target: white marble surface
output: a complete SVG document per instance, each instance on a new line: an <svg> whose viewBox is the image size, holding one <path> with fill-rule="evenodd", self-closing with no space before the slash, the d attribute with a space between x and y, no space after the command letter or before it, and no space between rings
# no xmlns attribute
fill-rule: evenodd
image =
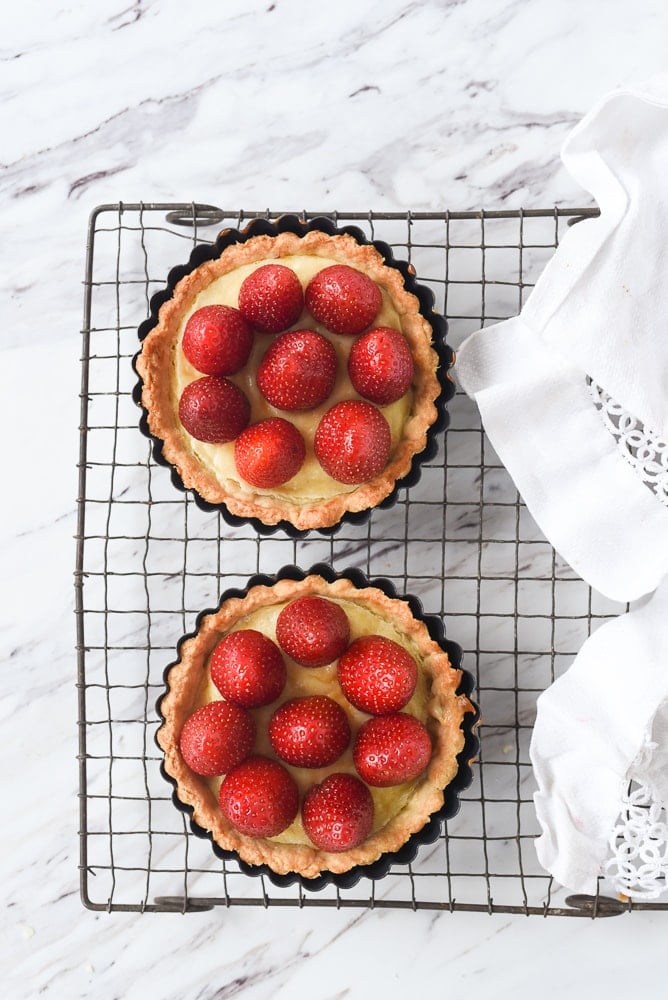
<svg viewBox="0 0 668 1000"><path fill-rule="evenodd" d="M113 998L334 997L464 990L478 997L493 987L497 997L583 995L619 995L623 989L655 988L666 930L666 913L646 913L595 921L482 914L241 907L195 915L95 913L82 909L78 893L76 706L72 574L74 551L81 303L87 216L95 205L110 202L196 200L229 208L422 210L546 206L588 201L560 167L558 150L571 125L606 91L664 68L668 13L663 0L555 3L544 0L430 2L344 0L321 7L292 0L184 4L144 0L70 4L25 0L5 13L0 49L3 239L0 393L4 423L3 556L3 736L10 753L4 776L2 982L6 997Z"/></svg>

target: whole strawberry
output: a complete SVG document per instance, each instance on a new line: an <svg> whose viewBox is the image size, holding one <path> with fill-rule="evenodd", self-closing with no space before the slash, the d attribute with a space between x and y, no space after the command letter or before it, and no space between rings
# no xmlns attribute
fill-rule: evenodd
<svg viewBox="0 0 668 1000"><path fill-rule="evenodd" d="M247 758L227 774L220 786L219 803L221 810L230 823L239 831L253 837L276 837L294 821L299 809L299 793L296 783L285 767L277 761L256 755Z"/></svg>
<svg viewBox="0 0 668 1000"><path fill-rule="evenodd" d="M360 336L353 344L348 361L348 371L351 382L355 390L366 399L381 406L389 405L402 397L408 390L412 382L414 371L413 359L407 341L399 331L388 327L377 327Z"/></svg>
<svg viewBox="0 0 668 1000"><path fill-rule="evenodd" d="M349 485L360 484L373 478L383 470L388 461L391 445L391 432L388 422L380 411L370 403L360 400L348 400L336 404L327 411L318 424L314 439L315 454L323 469L336 481Z"/></svg>
<svg viewBox="0 0 668 1000"><path fill-rule="evenodd" d="M252 750L256 733L255 722L248 712L237 705L223 701L214 701L199 708L185 720L179 740L180 751L187 766L196 773L203 776L212 776L224 774L241 762Z"/></svg>
<svg viewBox="0 0 668 1000"><path fill-rule="evenodd" d="M296 767L316 768L328 766L338 759L349 745L351 733L346 714L338 703L326 696L315 695L291 699L282 704L271 717L268 728L269 738L274 752L283 760Z"/></svg>
<svg viewBox="0 0 668 1000"><path fill-rule="evenodd" d="M282 418L277 417L266 419L248 427L235 440L235 463L240 476L248 483L258 488L269 489L282 485L291 479L300 469L306 457L306 446L298 429L288 421Z"/></svg>
<svg viewBox="0 0 668 1000"><path fill-rule="evenodd" d="M257 371L257 385L263 396L276 408L289 411L307 410L319 405L327 399L335 385L337 364L336 353L331 343L321 334L308 330L285 332L272 343L262 358Z"/></svg>
<svg viewBox="0 0 668 1000"><path fill-rule="evenodd" d="M205 376L186 385L179 401L179 419L185 430L196 439L208 443L222 443L233 440L248 424L250 417L250 404L242 390L227 378L220 376Z"/></svg>
<svg viewBox="0 0 668 1000"><path fill-rule="evenodd" d="M186 324L182 341L182 350L188 361L200 372L207 375L227 375L236 373L246 364L253 344L253 332L239 311L226 305L215 304L202 307L192 314Z"/></svg>
<svg viewBox="0 0 668 1000"><path fill-rule="evenodd" d="M408 703L414 692L417 680L417 664L408 651L398 643L382 635L364 635L355 640L341 656L337 665L338 681L348 700L359 710L375 715L384 715L399 711Z"/></svg>
<svg viewBox="0 0 668 1000"><path fill-rule="evenodd" d="M278 643L285 653L302 666L314 668L323 666L336 660L347 647L350 636L350 625L344 609L338 603L316 596L303 596L287 604L278 615L276 626L276 635Z"/></svg>
<svg viewBox="0 0 668 1000"><path fill-rule="evenodd" d="M382 295L378 286L367 276L348 265L336 264L324 268L313 277L306 288L305 297L305 304L312 316L334 333L353 335L358 334L373 322L382 306Z"/></svg>
<svg viewBox="0 0 668 1000"><path fill-rule="evenodd" d="M278 264L266 264L253 271L243 282L240 288L238 301L239 311L248 322L259 331L266 333L277 333L285 330L298 320L303 308L303 291L298 277L289 267Z"/></svg>
<svg viewBox="0 0 668 1000"><path fill-rule="evenodd" d="M216 687L226 700L249 710L269 704L277 699L284 688L287 674L284 660L277 646L265 634L253 629L241 629L222 638L213 650L210 661L211 678Z"/></svg>
<svg viewBox="0 0 668 1000"><path fill-rule="evenodd" d="M353 749L353 760L359 776L369 785L376 787L386 787L400 784L417 778L428 765L432 750L431 739L425 726L413 716L406 713L397 713L389 715L376 716L364 723L358 732Z"/></svg>
<svg viewBox="0 0 668 1000"><path fill-rule="evenodd" d="M302 820L305 831L313 844L322 850L336 852L348 850L357 846L367 839L372 830L374 813L373 798L368 788L356 776L346 773L332 773L320 783L314 786L306 793L302 806Z"/></svg>

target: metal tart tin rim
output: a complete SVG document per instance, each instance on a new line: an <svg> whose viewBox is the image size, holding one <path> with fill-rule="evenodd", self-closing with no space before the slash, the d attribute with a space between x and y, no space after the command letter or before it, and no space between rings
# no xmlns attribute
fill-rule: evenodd
<svg viewBox="0 0 668 1000"><path fill-rule="evenodd" d="M188 815L190 828L197 837L210 840L214 854L221 859L235 861L242 872L250 876L264 876L278 887L288 887L296 884L309 891L318 891L330 885L340 889L352 889L363 877L375 880L385 877L393 865L411 863L416 857L420 846L432 843L440 836L443 822L453 818L460 809L460 794L470 786L473 779L472 764L477 757L480 745L477 730L480 718L480 709L472 700L473 711L465 713L462 725L465 736L464 746L457 756L458 771L444 790L444 804L438 811L430 815L421 830L413 834L398 851L385 853L369 865L357 866L342 874L325 871L315 878L308 878L297 873L277 874L267 865L252 866L243 861L236 852L222 848L214 841L211 833L192 820L193 807L183 803L178 798L176 781L160 766L161 775L172 787L172 800L178 809ZM424 612L421 601L412 594L398 593L393 583L385 578L369 578L356 567L335 572L329 564L319 563L305 571L294 565L285 565L273 575L257 574L251 576L244 588L228 588L221 594L217 608L204 609L198 614L194 631L183 635L177 642L177 659L166 667L163 674L166 689L155 704L158 717L165 722L160 706L169 688L169 671L179 662L181 645L196 634L204 617L215 613L227 599L243 597L254 585L272 586L281 579L302 580L311 575L320 575L330 584L343 577L359 588L376 587L389 597L406 601L414 617L424 623L432 639L447 652L453 667L463 672L456 694L466 694L470 701L475 684L473 675L461 666L463 651L459 644L446 637L445 626L440 616Z"/></svg>
<svg viewBox="0 0 668 1000"><path fill-rule="evenodd" d="M431 289L418 283L409 263L395 258L389 244L378 240L369 240L361 230L354 226L336 227L328 217L318 217L305 222L295 215L285 214L272 221L260 218L252 220L243 230L228 228L221 231L213 244L198 244L192 250L188 263L175 266L169 271L166 287L154 294L150 301L150 315L138 328L139 339L142 343L149 331L157 325L160 306L171 297L178 282L206 261L219 257L226 247L238 242L242 243L257 235L276 235L287 230L301 236L315 228L330 235L351 234L360 244L373 246L383 256L384 264L401 272L407 290L415 295L420 304L420 312L434 330L432 346L438 356L437 376L441 390L435 402L437 417L428 429L425 449L414 455L408 473L394 484L392 491L380 503L359 512L345 512L336 524L328 527L301 530L285 519L271 526L255 517L242 517L232 514L224 503L216 504L208 502L193 488L185 486L176 468L163 456L163 441L149 430L148 413L142 402L143 381L136 366L141 346L133 358L132 365L137 378L132 395L141 412L139 426L141 433L151 441L153 458L160 465L170 470L172 484L179 492L190 495L198 507L208 513L218 511L228 526L237 527L249 524L261 535L271 535L281 530L293 539L301 539L314 532L329 536L336 534L344 524L362 525L368 521L373 510L390 508L397 502L399 490L416 485L420 478L422 465L435 457L438 447L437 436L449 426L448 403L455 393L455 384L447 373L454 363L454 353L446 341L448 325L444 317L434 311L434 296Z"/></svg>

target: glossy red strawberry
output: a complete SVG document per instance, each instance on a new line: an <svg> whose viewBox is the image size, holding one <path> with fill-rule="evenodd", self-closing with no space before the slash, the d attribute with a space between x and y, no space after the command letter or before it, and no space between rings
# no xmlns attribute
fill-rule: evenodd
<svg viewBox="0 0 668 1000"><path fill-rule="evenodd" d="M258 488L268 489L279 486L290 480L300 469L306 457L306 448L305 443L298 429L286 419L276 417L263 420L246 428L235 441L235 461L238 472L245 481Z"/></svg>
<svg viewBox="0 0 668 1000"><path fill-rule="evenodd" d="M285 767L277 761L257 755L249 757L228 773L221 784L219 795L219 803L221 810L230 823L242 833L256 837L269 837L276 836L288 827L296 817L299 809L299 793L296 783Z"/></svg>
<svg viewBox="0 0 668 1000"><path fill-rule="evenodd" d="M365 840L372 831L374 811L373 798L368 788L356 776L346 773L332 773L319 784L314 786L306 793L302 806L302 819L305 831L314 845L322 850L337 852L348 850L357 846Z"/></svg>
<svg viewBox="0 0 668 1000"><path fill-rule="evenodd" d="M412 382L414 371L413 359L407 341L399 331L388 327L377 327L360 336L353 344L348 361L348 372L353 387L361 396L381 406L388 405L401 398L408 390Z"/></svg>
<svg viewBox="0 0 668 1000"><path fill-rule="evenodd" d="M382 715L397 712L404 707L412 697L417 681L417 664L408 651L398 643L382 635L364 635L355 640L342 655L337 665L338 681L347 698L357 708L372 715Z"/></svg>
<svg viewBox="0 0 668 1000"><path fill-rule="evenodd" d="M296 767L318 768L328 766L338 759L350 743L351 733L346 714L339 704L326 696L315 695L291 699L284 703L275 711L270 720L268 729L270 742L275 753L283 760Z"/></svg>
<svg viewBox="0 0 668 1000"><path fill-rule="evenodd" d="M345 611L338 603L316 596L305 596L296 599L285 606L278 615L276 626L277 641L285 653L302 666L309 667L320 667L335 661L348 646L350 635L350 627Z"/></svg>
<svg viewBox="0 0 668 1000"><path fill-rule="evenodd" d="M276 700L283 690L286 680L286 666L278 647L265 634L253 629L242 629L224 636L213 650L210 661L211 678L217 689L226 700L245 708L252 709L267 705Z"/></svg>
<svg viewBox="0 0 668 1000"><path fill-rule="evenodd" d="M197 709L184 723L179 742L181 753L187 766L196 773L205 776L221 775L229 771L242 761L252 750L256 732L255 722L248 712L237 705L223 701L214 701Z"/></svg>
<svg viewBox="0 0 668 1000"><path fill-rule="evenodd" d="M262 359L257 371L257 384L263 396L276 408L291 411L307 410L319 405L327 399L335 385L337 364L336 353L331 343L321 334L308 330L285 332L271 344Z"/></svg>
<svg viewBox="0 0 668 1000"><path fill-rule="evenodd" d="M305 303L312 316L334 333L354 335L359 333L371 324L375 319L382 306L382 294L375 282L362 273L347 265L338 264L327 267L318 272L310 281L305 291Z"/></svg>
<svg viewBox="0 0 668 1000"><path fill-rule="evenodd" d="M387 787L410 781L419 776L429 763L432 750L431 739L425 726L413 716L405 713L394 714L374 717L365 722L358 732L353 749L354 764L360 777L369 785L376 787Z"/></svg>
<svg viewBox="0 0 668 1000"><path fill-rule="evenodd" d="M303 308L303 290L298 277L289 267L279 264L266 264L253 271L243 282L240 288L238 302L239 310L245 319L258 330L265 333L277 333L285 330L298 320Z"/></svg>
<svg viewBox="0 0 668 1000"><path fill-rule="evenodd" d="M182 341L183 352L189 362L200 372L207 375L227 375L236 373L246 364L253 344L253 333L249 325L238 310L222 304L203 306L191 315L186 324Z"/></svg>
<svg viewBox="0 0 668 1000"><path fill-rule="evenodd" d="M250 404L242 390L228 379L221 376L205 376L190 383L184 388L179 403L179 418L185 430L198 440L209 443L222 443L233 440L248 424L250 417Z"/></svg>
<svg viewBox="0 0 668 1000"><path fill-rule="evenodd" d="M388 462L391 444L391 434L389 424L381 412L370 403L360 400L348 400L336 404L327 411L318 424L314 439L314 450L317 458L323 468L331 477L339 482L350 485L366 482L380 473Z"/></svg>

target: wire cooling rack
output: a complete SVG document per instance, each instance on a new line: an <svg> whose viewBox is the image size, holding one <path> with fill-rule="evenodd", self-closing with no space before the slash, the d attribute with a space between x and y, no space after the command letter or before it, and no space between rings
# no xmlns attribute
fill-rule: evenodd
<svg viewBox="0 0 668 1000"><path fill-rule="evenodd" d="M281 533L260 538L251 527L231 528L217 513L207 513L171 485L169 471L153 462L150 445L138 430L139 411L132 400L138 324L149 314L149 298L164 286L169 268L187 260L193 244L213 241L220 229L275 212L228 212L202 205L120 204L98 206L90 218L84 296L76 593L80 755L80 878L83 904L98 910L189 911L239 905L403 908L591 916L665 905L623 903L607 894L604 882L595 896L568 897L539 865L533 845L539 830L532 802L534 784L528 751L537 695L569 666L588 633L623 609L590 590L557 556L535 525L481 429L476 407L460 392L450 403L451 424L417 486L401 491L395 507L375 511L365 526L345 526L330 538L315 533L297 541ZM178 637L192 629L199 610L216 605L220 592L291 563L307 569L319 561L390 579L398 591L419 596L426 612L443 616L448 635L464 648L464 664L476 679L475 698L482 708L481 748L471 788L461 795L461 809L434 844L422 848L412 865L395 865L381 881L363 879L352 889L277 888L265 878L245 875L234 862L219 860L173 804L154 739L159 721L154 705L163 689L163 670L174 658ZM304 218L327 214L339 225L355 224L370 238L388 242L397 258L411 260L420 283L430 286L449 323L449 343L455 348L471 331L516 314L567 225L594 210L556 208L552 210L426 213L297 213Z"/></svg>

